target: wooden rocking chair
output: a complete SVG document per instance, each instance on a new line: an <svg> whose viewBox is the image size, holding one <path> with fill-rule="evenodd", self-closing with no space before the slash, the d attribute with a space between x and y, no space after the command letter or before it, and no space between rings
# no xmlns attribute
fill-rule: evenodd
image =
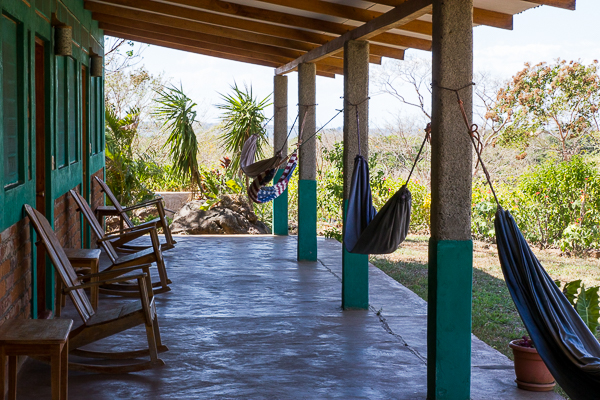
<svg viewBox="0 0 600 400"><path fill-rule="evenodd" d="M156 263L160 279L160 282L156 282L151 285L154 287L162 286L154 291L156 293L163 293L171 290L167 284L173 283L168 279L166 268L160 247L159 240L155 225L151 225L143 227L126 228L114 235L106 235L87 202L80 194L73 190L69 192L76 202L79 210L97 238L97 244L104 249L113 265L109 269L120 268L142 264ZM130 254L120 255L116 252L115 247L119 247L148 233L151 240L152 246L143 248L139 251ZM127 296L137 296L137 290L135 286L124 284L116 285L105 285L99 289L102 293Z"/></svg>
<svg viewBox="0 0 600 400"><path fill-rule="evenodd" d="M39 238L38 244L43 243L57 273L61 279L64 293L69 295L84 324L71 330L69 337L69 353L82 357L122 360L149 356L151 360L117 365L95 365L70 362L69 369L105 373L124 373L140 371L164 365L163 361L158 358L158 353L169 350L161 342L154 296L150 282L149 264L123 268L82 276L77 276L47 219L29 205L25 205L25 210ZM137 279L140 301L130 301L125 304L106 310L94 311L84 289L97 285ZM137 326L145 323L148 349L123 352L101 352L79 349L82 347Z"/></svg>
<svg viewBox="0 0 600 400"><path fill-rule="evenodd" d="M112 215L119 216L122 222L124 221L128 228L143 227L153 224L162 227L165 236L166 242L161 244L161 250L165 251L173 248L176 243L171 233L165 214L162 198L158 198L147 201L128 207L122 207L119 202L106 183L98 177L94 176L95 181L100 187L101 191L105 193L113 206L106 206L102 207L102 215ZM152 206L156 207L159 217L153 220L136 226L128 216L127 212L137 209ZM128 251L133 251L140 250L141 246L133 246L125 244L119 248L119 250Z"/></svg>

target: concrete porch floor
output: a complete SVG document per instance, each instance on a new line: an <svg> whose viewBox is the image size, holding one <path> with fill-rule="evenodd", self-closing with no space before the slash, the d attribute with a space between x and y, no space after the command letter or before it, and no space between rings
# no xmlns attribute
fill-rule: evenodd
<svg viewBox="0 0 600 400"><path fill-rule="evenodd" d="M117 375L99 375L70 371L69 376L69 394L71 399L97 400L102 399L291 399L426 399L426 303L413 293L374 267L370 267L370 311L341 311L341 245L334 240L319 239L319 261L298 263L296 259L296 237L248 236L178 236L176 248L164 253L170 278L173 282L171 292L157 295L157 307L163 342L170 350L160 355L167 365L161 368L137 373ZM473 336L472 399L561 399L555 392L533 393L516 389L511 361ZM22 399L50 398L50 367L40 362L29 359L19 374L18 397ZM101 343L109 348L132 349L142 348L146 342L143 328L139 327ZM77 326L81 322L69 300L62 316L72 318ZM131 299L101 297L100 306Z"/></svg>

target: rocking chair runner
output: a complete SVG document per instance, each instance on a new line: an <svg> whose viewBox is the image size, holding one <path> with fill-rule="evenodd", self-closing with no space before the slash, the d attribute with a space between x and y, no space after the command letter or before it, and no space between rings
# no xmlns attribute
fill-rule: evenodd
<svg viewBox="0 0 600 400"><path fill-rule="evenodd" d="M171 233L165 214L165 209L162 202L162 198L158 198L140 203L129 207L123 207L119 202L106 183L95 175L94 177L95 181L100 187L101 191L105 193L108 198L113 205L114 209L114 215L118 215L124 221L128 228L142 228L157 225L162 227L165 236L166 242L161 244L161 250L165 251L173 248L176 243ZM131 220L127 214L129 211L145 207L151 207L155 206L159 217L151 221L136 225ZM130 251L135 251L143 249L145 247L124 245L119 250ZM107 211L107 207L104 207L105 216Z"/></svg>
<svg viewBox="0 0 600 400"><path fill-rule="evenodd" d="M155 225L141 228L141 227L128 228L120 231L118 235L106 235L100 224L95 217L90 207L82 196L74 190L70 190L71 195L77 204L79 210L97 238L98 245L104 249L113 265L108 269L116 269L136 265L156 262L157 267L159 274L160 282L152 283L153 287L163 286L155 293L161 293L172 290L167 286L171 282L168 278L166 269L161 250L158 236ZM146 234L149 234L153 246L131 254L119 256L115 250L115 247L119 247ZM101 288L101 292L109 294L122 295L132 295L137 296L137 292L128 293L128 290L135 289L123 284L108 286Z"/></svg>
<svg viewBox="0 0 600 400"><path fill-rule="evenodd" d="M69 352L74 355L93 358L125 359L149 356L150 361L113 365L95 365L69 362L69 369L105 373L124 373L140 371L164 365L163 361L158 358L158 353L169 350L161 342L155 302L151 284L148 264L117 269L79 277L75 273L53 230L45 217L29 205L25 205L25 210L40 240L44 245L53 265L63 284L63 292L69 295L84 324L71 330L69 337ZM136 279L141 301L131 301L111 309L99 311L94 310L84 290L97 285L126 281ZM148 349L124 352L99 352L79 349L82 347L137 326L145 324ZM98 278L96 282L81 283L85 280L92 280Z"/></svg>

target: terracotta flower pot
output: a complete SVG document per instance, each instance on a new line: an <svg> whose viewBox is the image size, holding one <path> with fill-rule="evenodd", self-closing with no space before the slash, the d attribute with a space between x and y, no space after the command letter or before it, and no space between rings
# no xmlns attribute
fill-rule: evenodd
<svg viewBox="0 0 600 400"><path fill-rule="evenodd" d="M517 386L521 389L532 391L549 391L553 389L556 383L552 375L539 355L535 348L523 347L516 344L519 340L512 340L509 344L513 351L514 357L514 365L516 376L516 380Z"/></svg>

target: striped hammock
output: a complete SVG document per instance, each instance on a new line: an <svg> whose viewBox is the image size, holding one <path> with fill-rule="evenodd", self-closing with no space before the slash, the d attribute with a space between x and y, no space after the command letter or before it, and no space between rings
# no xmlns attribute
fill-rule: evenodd
<svg viewBox="0 0 600 400"><path fill-rule="evenodd" d="M272 169L264 172L254 179L254 180L248 189L248 196L253 202L261 204L271 201L280 196L286 189L289 181L297 165L297 154L295 151L290 157L282 174L277 183L272 186L266 187L265 185L273 179L276 169Z"/></svg>

